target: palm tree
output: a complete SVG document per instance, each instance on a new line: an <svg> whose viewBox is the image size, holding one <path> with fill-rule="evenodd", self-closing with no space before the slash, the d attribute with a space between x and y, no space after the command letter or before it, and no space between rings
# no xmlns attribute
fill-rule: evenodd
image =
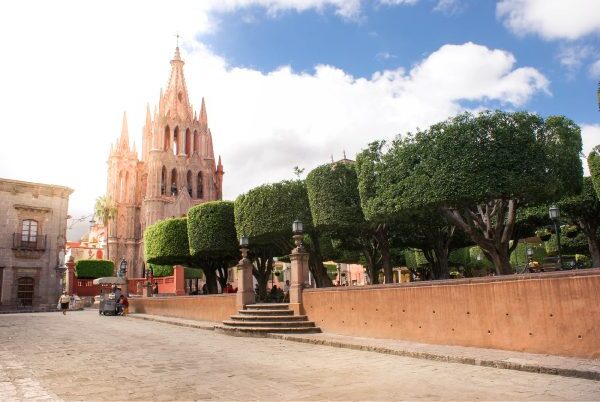
<svg viewBox="0 0 600 402"><path fill-rule="evenodd" d="M117 215L117 207L111 198L105 195L97 198L94 209L96 217L102 222L105 228L106 232L107 239L106 250L107 252L106 257L107 261L109 259L108 236L108 224L110 220L114 219Z"/></svg>

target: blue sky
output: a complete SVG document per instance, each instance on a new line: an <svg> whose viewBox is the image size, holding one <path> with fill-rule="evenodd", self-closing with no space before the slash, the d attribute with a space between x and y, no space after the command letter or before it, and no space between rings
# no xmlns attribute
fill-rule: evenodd
<svg viewBox="0 0 600 402"><path fill-rule="evenodd" d="M543 115L564 114L581 126L585 153L600 142L600 115L595 94L600 76L600 0L172 0L168 2L105 0L100 4L75 0L9 0L0 2L0 48L6 56L0 72L0 109L8 118L3 123L3 147L0 151L0 177L69 186L74 189L68 209L74 218L91 214L95 199L105 193L108 152L120 135L123 112L127 112L130 140L139 151L147 104L154 111L161 88L166 86L176 42L175 33L181 33L180 47L190 100L197 112L204 97L216 155L221 155L225 170L224 199L232 199L258 185L294 178L294 165L308 170L342 156L344 150L351 159L372 140L391 140L397 135L428 126L463 111L496 108L534 111ZM28 163L23 163L23 152L26 148Z"/></svg>
<svg viewBox="0 0 600 402"><path fill-rule="evenodd" d="M427 0L412 5L390 6L372 2L364 5L359 18L349 20L336 15L334 7L302 12L284 11L272 16L263 6L252 6L236 12L219 15L219 31L199 35L199 39L234 65L257 69L266 73L282 65L290 65L295 71L312 73L316 64L329 64L340 68L356 77L369 77L374 73L383 69L410 68L424 57L445 44L459 44L470 42L508 51L514 55L518 66L532 66L542 73L550 80L549 93L539 93L519 108L538 112L543 115L563 114L580 123L597 123L599 119L596 91L600 77L588 72L585 65L600 60L600 39L598 28L595 34L584 35L576 40L545 40L538 35L518 35L506 28L496 14L496 1L459 0L451 2L449 11L436 10L437 1ZM580 48L589 49L578 67L569 67L560 62L569 48L576 52ZM483 105L490 108L502 108L507 106L495 100L491 101L464 102L465 106Z"/></svg>

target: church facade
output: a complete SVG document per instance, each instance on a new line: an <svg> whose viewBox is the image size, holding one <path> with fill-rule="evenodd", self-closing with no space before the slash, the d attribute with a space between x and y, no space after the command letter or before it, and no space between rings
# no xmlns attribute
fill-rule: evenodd
<svg viewBox="0 0 600 402"><path fill-rule="evenodd" d="M134 145L130 147L127 120L124 113L120 138L111 147L108 162L107 196L116 207L116 217L108 222L107 258L115 262L115 267L123 257L128 263L127 277L141 277L144 272L143 249L143 233L146 227L161 219L185 216L189 208L200 203L222 199L223 167L220 156L217 163L214 156L212 136L208 123L204 98L197 114L190 103L183 70L184 62L177 47L171 65L171 72L166 91L160 93L158 107L152 115L148 105L142 137L142 153L140 158Z"/></svg>

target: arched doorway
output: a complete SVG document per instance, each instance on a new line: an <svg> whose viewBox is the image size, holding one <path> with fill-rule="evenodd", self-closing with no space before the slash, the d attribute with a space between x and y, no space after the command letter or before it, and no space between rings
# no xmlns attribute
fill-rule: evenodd
<svg viewBox="0 0 600 402"><path fill-rule="evenodd" d="M23 277L18 279L17 300L19 307L32 307L33 305L34 281L34 279L30 277Z"/></svg>

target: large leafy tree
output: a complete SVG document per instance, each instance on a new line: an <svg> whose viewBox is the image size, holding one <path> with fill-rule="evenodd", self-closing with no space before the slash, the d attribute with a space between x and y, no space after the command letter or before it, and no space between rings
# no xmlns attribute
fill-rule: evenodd
<svg viewBox="0 0 600 402"><path fill-rule="evenodd" d="M106 230L108 236L108 225L110 221L114 219L117 215L117 207L113 200L109 197L105 195L97 198L95 204L94 209L94 213L97 218L101 221ZM107 254L107 259L109 259L109 252L107 246L106 250Z"/></svg>
<svg viewBox="0 0 600 402"><path fill-rule="evenodd" d="M596 146L590 153L587 159L588 165L592 179L593 185L598 197L600 197L600 146Z"/></svg>
<svg viewBox="0 0 600 402"><path fill-rule="evenodd" d="M158 265L165 265L172 266L178 264L184 265L190 268L201 268L204 272L210 293L217 293L216 277L213 268L202 264L202 260L192 257L190 253L188 235L187 218L171 218L159 221L147 227L144 232L144 259L149 266ZM187 278L192 278L188 274Z"/></svg>
<svg viewBox="0 0 600 402"><path fill-rule="evenodd" d="M234 221L234 203L229 201L215 201L197 205L188 211L188 219L187 230L190 254L195 263L203 268L206 276L209 293L216 293L215 272L223 289L228 281L228 268L235 264L239 254Z"/></svg>
<svg viewBox="0 0 600 402"><path fill-rule="evenodd" d="M293 247L292 238L292 222L297 219L301 220L304 224L305 232L309 235L306 244L310 252L309 266L318 286L331 286L331 282L323 265L321 256L319 239L312 226L312 222L305 185L304 181L294 180L259 186L240 196L235 200L234 208L235 214L235 224L238 236L245 235L250 238L251 257L254 261L253 273L258 282L260 295L264 298L266 294L266 285L273 269L273 257L287 255Z"/></svg>
<svg viewBox="0 0 600 402"><path fill-rule="evenodd" d="M573 122L563 117L550 117L545 121L537 115L522 112L512 113L497 111L482 113L476 116L466 113L394 142L389 153L405 153L410 156L398 160L400 164L407 163L406 175L394 181L388 180L389 186L385 191L389 196L381 199L398 202L397 210L411 210L432 207L436 207L449 223L463 230L493 263L498 274L509 274L513 272L509 260L509 245L512 238L519 206L555 199L580 190L582 171L579 155L581 148L580 130Z"/></svg>
<svg viewBox="0 0 600 402"><path fill-rule="evenodd" d="M358 180L354 164L339 162L320 166L311 171L307 176L306 181L309 203L315 229L331 237L337 253L334 257L340 261L351 256L351 249L361 249L363 254L372 283L378 283L378 270L383 267L387 283L392 281L392 267L390 255L386 223L371 224L365 220L360 204L360 199L358 189Z"/></svg>
<svg viewBox="0 0 600 402"><path fill-rule="evenodd" d="M398 185L411 171L417 161L412 144L404 143L400 147L396 142L389 152L383 154L384 142L374 142L359 154L359 183L361 202L367 218L375 222L383 222L388 226L393 222L397 232L396 237L402 245L414 248L420 249L431 267L430 274L435 279L449 278L448 256L451 249L463 246L465 242L456 242L455 227L447 222L436 209L431 207L407 209L397 202L398 198L403 196L404 190Z"/></svg>
<svg viewBox="0 0 600 402"><path fill-rule="evenodd" d="M593 267L600 267L600 249L597 237L600 224L600 202L594 188L592 178L587 176L583 180L583 187L580 194L566 197L561 200L558 205L560 209L584 234L587 241Z"/></svg>

